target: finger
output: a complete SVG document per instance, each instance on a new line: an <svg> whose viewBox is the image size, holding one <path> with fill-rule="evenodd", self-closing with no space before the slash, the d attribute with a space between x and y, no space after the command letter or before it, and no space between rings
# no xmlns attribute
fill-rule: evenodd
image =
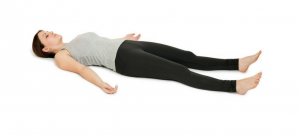
<svg viewBox="0 0 300 135"><path fill-rule="evenodd" d="M111 89L112 88L109 84L105 85L108 87L105 88Z"/></svg>
<svg viewBox="0 0 300 135"><path fill-rule="evenodd" d="M105 92L109 94L111 94L115 93L116 89L115 91L115 88L111 87L110 85L106 83L105 88Z"/></svg>
<svg viewBox="0 0 300 135"><path fill-rule="evenodd" d="M140 35L139 34L136 38L136 40L139 40L140 39Z"/></svg>
<svg viewBox="0 0 300 135"><path fill-rule="evenodd" d="M114 92L115 90L115 88L111 88L110 90Z"/></svg>
<svg viewBox="0 0 300 135"><path fill-rule="evenodd" d="M116 92L116 88L117 87L113 88L112 93L114 94Z"/></svg>
<svg viewBox="0 0 300 135"><path fill-rule="evenodd" d="M104 83L104 87L106 88L110 86L106 83Z"/></svg>
<svg viewBox="0 0 300 135"><path fill-rule="evenodd" d="M111 87L108 85L107 85L104 87L108 90L110 90Z"/></svg>
<svg viewBox="0 0 300 135"><path fill-rule="evenodd" d="M111 90L115 89L113 87L109 86L109 89Z"/></svg>
<svg viewBox="0 0 300 135"><path fill-rule="evenodd" d="M114 92L110 90L107 90L108 95L109 94L112 94Z"/></svg>
<svg viewBox="0 0 300 135"><path fill-rule="evenodd" d="M110 94L110 91L106 89L104 89L104 91L105 93Z"/></svg>
<svg viewBox="0 0 300 135"><path fill-rule="evenodd" d="M114 88L110 90L112 95L113 94L116 92L116 88Z"/></svg>
<svg viewBox="0 0 300 135"><path fill-rule="evenodd" d="M114 94L117 90L118 88L118 85L116 85L114 89Z"/></svg>
<svg viewBox="0 0 300 135"><path fill-rule="evenodd" d="M105 85L104 88L104 90L108 91L110 89L108 85Z"/></svg>

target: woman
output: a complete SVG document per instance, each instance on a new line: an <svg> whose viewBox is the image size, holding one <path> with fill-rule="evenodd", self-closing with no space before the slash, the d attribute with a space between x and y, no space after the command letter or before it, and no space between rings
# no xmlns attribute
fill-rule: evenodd
<svg viewBox="0 0 300 135"><path fill-rule="evenodd" d="M134 37L134 34L127 34L124 38L114 39L110 39L98 36L95 32L90 32L84 33L76 37L68 43L62 43L62 36L48 31L39 30L35 35L33 39L32 49L37 56L48 58L54 58L59 68L69 71L77 73L87 80L101 88L105 93L112 94L117 91L118 86L112 87L101 79L96 73L87 66L92 65L96 65L106 67L120 74L128 76L153 78L169 80L174 80L196 88L215 91L234 92L243 95L249 90L255 88L259 83L262 73L263 72L258 73L254 76L238 80L223 80L203 75L191 71L187 68L192 68L202 70L237 70L241 72L246 72L249 66L257 60L261 53L261 51L253 55L242 58L230 59L221 59L199 56L195 55L193 52L154 42L138 41L141 35Z"/></svg>

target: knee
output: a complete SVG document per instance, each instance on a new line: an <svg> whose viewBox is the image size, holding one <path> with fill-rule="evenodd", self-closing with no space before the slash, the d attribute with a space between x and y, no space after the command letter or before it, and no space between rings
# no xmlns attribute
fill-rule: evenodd
<svg viewBox="0 0 300 135"><path fill-rule="evenodd" d="M193 52L189 51L186 51L186 55L190 58L191 57L195 57L196 56Z"/></svg>
<svg viewBox="0 0 300 135"><path fill-rule="evenodd" d="M177 68L176 75L177 73L178 77L182 78L189 77L190 73L190 71L186 66L179 64L179 66Z"/></svg>

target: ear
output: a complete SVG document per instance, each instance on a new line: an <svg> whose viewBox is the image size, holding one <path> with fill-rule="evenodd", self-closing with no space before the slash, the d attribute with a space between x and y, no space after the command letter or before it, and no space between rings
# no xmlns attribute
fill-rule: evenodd
<svg viewBox="0 0 300 135"><path fill-rule="evenodd" d="M44 52L49 52L50 51L49 48L45 47L41 50Z"/></svg>

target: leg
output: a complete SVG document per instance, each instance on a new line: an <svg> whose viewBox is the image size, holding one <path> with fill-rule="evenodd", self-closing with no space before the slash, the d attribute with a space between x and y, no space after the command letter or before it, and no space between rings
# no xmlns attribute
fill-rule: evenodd
<svg viewBox="0 0 300 135"><path fill-rule="evenodd" d="M239 60L238 58L234 59L221 59L208 57L200 56L196 56L193 52L184 50L170 46L158 43L142 41L137 41L127 40L126 42L131 44L135 44L139 46L145 51L152 54L172 61L183 65L189 68L192 68L202 70L238 70Z"/></svg>
<svg viewBox="0 0 300 135"><path fill-rule="evenodd" d="M196 88L210 90L215 91L236 92L236 80L222 80L207 76L196 73L191 71L185 66L161 57L152 54L144 51L139 45L131 44L126 42L121 45L118 51L116 59L116 68L118 73L128 76L137 77L141 77L161 79L168 80L174 80L190 86Z"/></svg>

